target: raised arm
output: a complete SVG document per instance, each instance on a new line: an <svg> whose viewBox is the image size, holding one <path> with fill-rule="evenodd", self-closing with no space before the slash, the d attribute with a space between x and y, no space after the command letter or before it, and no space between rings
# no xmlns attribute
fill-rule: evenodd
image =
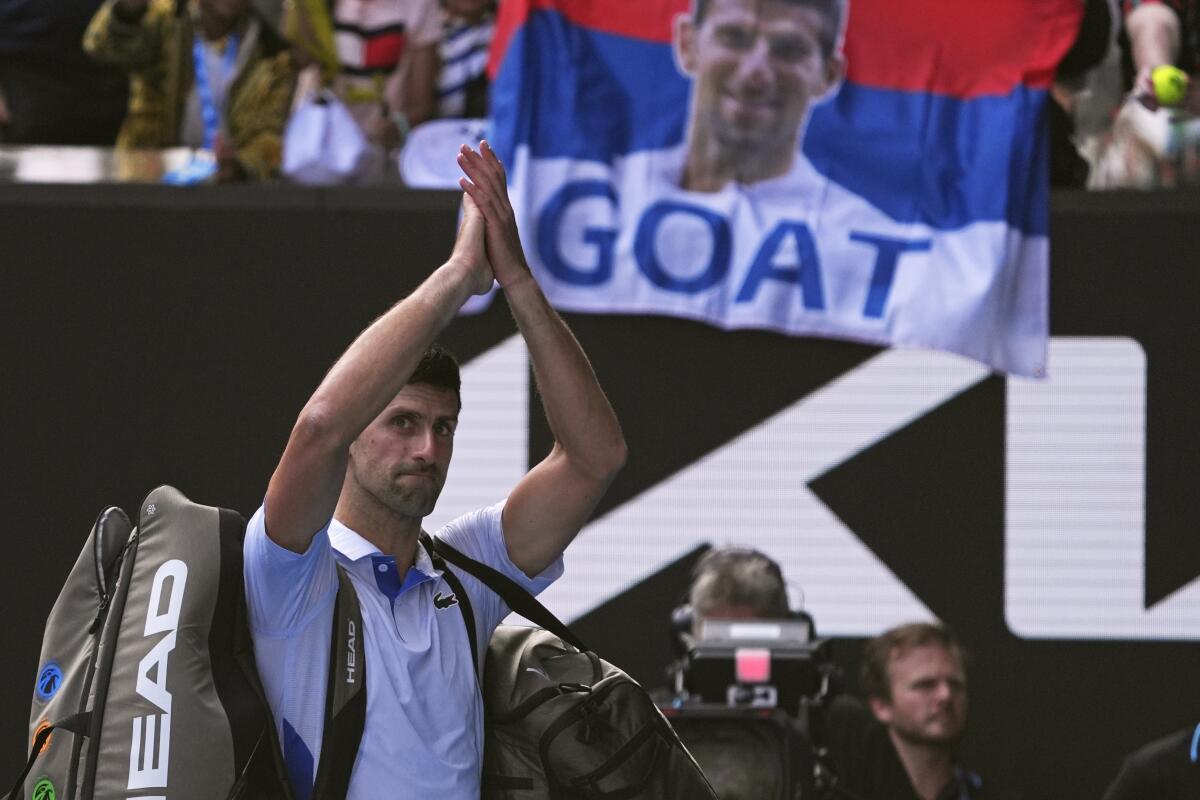
<svg viewBox="0 0 1200 800"><path fill-rule="evenodd" d="M266 531L274 542L294 552L306 552L315 534L330 520L344 480L350 445L405 385L426 349L449 322L469 296L490 290L493 276L484 251L484 220L470 198L464 198L464 218L450 258L414 291L364 330L332 367L298 417L280 461L270 481L266 498Z"/></svg>
<svg viewBox="0 0 1200 800"><path fill-rule="evenodd" d="M435 112L438 60L436 43L412 48L405 56L407 63L404 70L402 109L410 126L415 126L432 118Z"/></svg>
<svg viewBox="0 0 1200 800"><path fill-rule="evenodd" d="M1179 53L1181 38L1181 23L1175 11L1164 3L1142 3L1131 10L1125 17L1125 26L1130 42L1132 59L1135 73L1133 93L1154 98L1154 90L1151 73L1156 66L1174 64Z"/></svg>
<svg viewBox="0 0 1200 800"><path fill-rule="evenodd" d="M461 181L463 188L481 209L486 222L487 255L530 353L537 384L555 442L550 454L524 477L509 496L502 516L508 554L513 563L531 577L543 571L565 550L591 514L608 486L626 460L626 445L616 417L576 339L542 293L525 260L511 204L508 198L504 168L485 141L478 152L464 146L458 160L470 180Z"/></svg>

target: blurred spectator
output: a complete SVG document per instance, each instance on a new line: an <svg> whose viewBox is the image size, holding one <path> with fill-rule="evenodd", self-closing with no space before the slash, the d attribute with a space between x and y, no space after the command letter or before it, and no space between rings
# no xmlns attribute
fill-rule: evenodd
<svg viewBox="0 0 1200 800"><path fill-rule="evenodd" d="M89 25L84 47L97 58L124 67L132 76L129 112L116 143L122 148L160 148L183 146L212 150L216 156L216 180L264 179L275 174L280 165L282 133L295 80L287 44L250 9L248 0L197 0L189 6L175 0L107 0Z"/></svg>
<svg viewBox="0 0 1200 800"><path fill-rule="evenodd" d="M1182 730L1146 745L1128 757L1119 775L1103 796L1103 800L1195 800L1200 794L1200 725Z"/></svg>
<svg viewBox="0 0 1200 800"><path fill-rule="evenodd" d="M974 800L994 796L978 776L961 766L954 753L965 730L967 718L967 690L964 652L954 637L941 624L917 623L896 627L869 641L864 649L860 682L869 702L869 711L851 697L838 697L832 704L826 721L830 751L838 771L840 790L863 800Z"/></svg>
<svg viewBox="0 0 1200 800"><path fill-rule="evenodd" d="M309 66L302 77L300 96L308 96L323 86L329 86L345 104L376 151L373 165L366 170L366 179L392 178L396 174L390 154L401 144L412 127L433 117L435 110L435 86L437 71L437 47L441 34L441 19L437 0L330 0L294 0L288 14L287 30L297 48L301 62Z"/></svg>
<svg viewBox="0 0 1200 800"><path fill-rule="evenodd" d="M1075 42L1059 64L1047 107L1050 135L1051 185L1057 187L1082 187L1086 185L1089 170L1087 162L1079 153L1075 142L1077 105L1089 101L1080 97L1087 84L1089 73L1102 62L1114 47L1116 12L1111 0L1084 0L1084 14Z"/></svg>
<svg viewBox="0 0 1200 800"><path fill-rule="evenodd" d="M122 71L100 67L84 53L80 43L85 29L101 0L0 0L0 143L112 146L127 106L127 79Z"/></svg>
<svg viewBox="0 0 1200 800"><path fill-rule="evenodd" d="M1200 0L1122 0L1123 26L1121 34L1124 101L1115 112L1109 128L1080 147L1091 164L1090 188L1153 188L1200 184L1200 87L1195 74L1200 62ZM1156 66L1172 65L1192 74L1191 86L1181 101L1170 107L1159 107L1151 77Z"/></svg>
<svg viewBox="0 0 1200 800"><path fill-rule="evenodd" d="M1148 99L1154 97L1154 88L1151 79L1152 70L1159 65L1174 65L1189 73L1194 73L1200 56L1200 32L1197 27L1200 4L1197 0L1124 0L1124 31L1128 46L1128 67L1132 72L1132 90L1135 95Z"/></svg>
<svg viewBox="0 0 1200 800"><path fill-rule="evenodd" d="M488 115L488 78L486 70L489 50L495 23L495 3L490 0L442 0L443 12L443 33L438 47L439 67L437 82L437 116L444 118L480 118Z"/></svg>

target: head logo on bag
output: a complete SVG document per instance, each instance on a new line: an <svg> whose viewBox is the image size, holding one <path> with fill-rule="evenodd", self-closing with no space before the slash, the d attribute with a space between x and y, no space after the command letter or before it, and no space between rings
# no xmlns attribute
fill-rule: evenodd
<svg viewBox="0 0 1200 800"><path fill-rule="evenodd" d="M171 730L171 695L167 688L168 657L176 646L176 635L188 570L186 564L177 558L162 563L154 577L144 630L145 637L166 633L141 660L138 667L136 689L137 694L153 703L162 713L134 717L132 725L130 766L128 789L167 786ZM165 611L161 611L164 590L166 594Z"/></svg>
<svg viewBox="0 0 1200 800"><path fill-rule="evenodd" d="M56 800L56 791L54 786L48 777L42 777L36 782L32 791L31 800Z"/></svg>
<svg viewBox="0 0 1200 800"><path fill-rule="evenodd" d="M49 701L57 692L63 681L63 673L57 662L49 661L39 671L36 687L36 697L44 702Z"/></svg>

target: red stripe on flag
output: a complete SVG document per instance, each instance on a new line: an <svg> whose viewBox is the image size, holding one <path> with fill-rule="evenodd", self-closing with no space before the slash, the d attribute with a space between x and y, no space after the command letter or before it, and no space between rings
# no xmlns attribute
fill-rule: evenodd
<svg viewBox="0 0 1200 800"><path fill-rule="evenodd" d="M490 47L487 71L489 78L494 80L507 51L512 38L518 28L525 24L530 12L530 0L505 0L505 2L499 3L496 22Z"/></svg>
<svg viewBox="0 0 1200 800"><path fill-rule="evenodd" d="M690 0L532 0L534 7L541 9L556 9L573 23L601 32L645 40L670 43L673 19L679 14L688 11L691 5Z"/></svg>
<svg viewBox="0 0 1200 800"><path fill-rule="evenodd" d="M500 5L488 66L489 75L494 76L514 34L534 11L547 10L556 11L573 24L599 32L670 44L671 40L672 22L675 16L688 10L691 0L504 0Z"/></svg>
<svg viewBox="0 0 1200 800"><path fill-rule="evenodd" d="M1075 40L1084 11L1081 0L1004 0L1000 3L969 0L850 0L845 45L847 80L877 88L928 92L962 98L1007 94L1020 85L1043 89L1051 84L1057 64ZM535 10L555 10L572 23L597 31L667 44L671 41L672 19L690 8L690 0L505 0L501 5L488 69L493 78L513 35Z"/></svg>
<svg viewBox="0 0 1200 800"><path fill-rule="evenodd" d="M961 98L1007 94L1020 85L1043 89L1051 84L1057 65L1075 40L1083 14L1083 3L1078 0L1006 0L1000 3L957 0L851 0L845 47L848 81L878 88L929 92Z"/></svg>

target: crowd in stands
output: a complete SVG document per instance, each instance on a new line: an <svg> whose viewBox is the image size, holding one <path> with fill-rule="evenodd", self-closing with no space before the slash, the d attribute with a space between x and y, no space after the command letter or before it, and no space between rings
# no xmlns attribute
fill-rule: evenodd
<svg viewBox="0 0 1200 800"><path fill-rule="evenodd" d="M212 154L212 170L204 178L220 182L269 179L280 176L289 121L304 103L337 104L356 122L363 153L344 180L371 182L397 180L396 154L412 127L438 117L485 117L487 92L486 64L495 14L494 0L151 0L0 0L0 145L86 145L136 149L190 148Z"/></svg>
<svg viewBox="0 0 1200 800"><path fill-rule="evenodd" d="M55 0L0 0L0 144L110 145L125 148L193 147L214 154L212 180L257 180L279 176L287 121L306 103L335 103L345 108L362 135L361 155L340 179L371 182L399 179L396 154L413 128L434 118L481 118L487 116L487 62L496 9L496 0ZM1057 186L1152 187L1200 183L1200 89L1193 79L1181 98L1162 103L1152 77L1156 67L1171 65L1194 77L1200 68L1200 0L1085 0L1086 13L1076 46L1062 61L1050 104L1051 180Z"/></svg>
<svg viewBox="0 0 1200 800"><path fill-rule="evenodd" d="M1061 186L1086 186L1090 188L1153 188L1200 184L1200 89L1195 78L1200 65L1200 3L1195 0L1088 0L1086 16L1075 47L1061 63L1050 109L1053 154L1052 183ZM1181 91L1165 94L1153 76L1172 67L1178 70Z"/></svg>

